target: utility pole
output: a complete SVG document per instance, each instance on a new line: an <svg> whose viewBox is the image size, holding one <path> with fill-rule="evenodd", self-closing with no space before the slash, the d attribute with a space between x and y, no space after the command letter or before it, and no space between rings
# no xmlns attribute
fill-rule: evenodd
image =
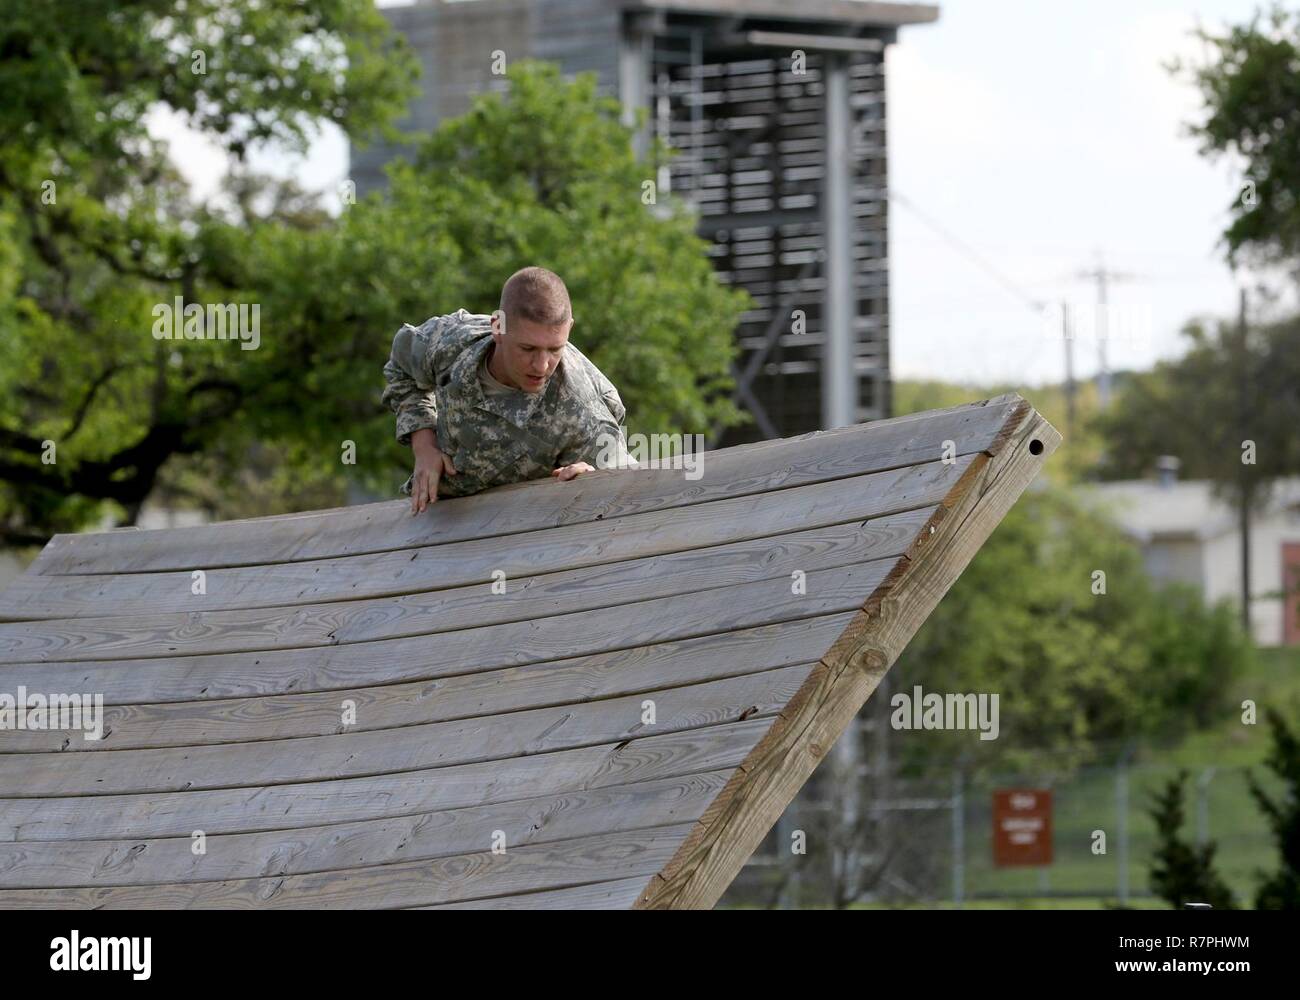
<svg viewBox="0 0 1300 1000"><path fill-rule="evenodd" d="M1066 440L1074 440L1076 408L1076 386L1074 378L1072 338L1073 333L1068 300L1062 300L1062 327L1065 363L1065 387L1067 411L1066 422Z"/></svg>
<svg viewBox="0 0 1300 1000"><path fill-rule="evenodd" d="M1111 282L1134 280L1139 279L1141 275L1110 270L1105 265L1099 251L1095 268L1082 270L1076 273L1076 277L1096 282L1097 291L1097 319L1096 323L1099 367L1098 384L1099 408L1103 410L1108 407L1111 393L1110 374L1107 351L1107 343L1109 335L1108 310L1108 289Z"/></svg>
<svg viewBox="0 0 1300 1000"><path fill-rule="evenodd" d="M1240 544L1242 623L1247 635L1252 634L1250 613L1251 591L1250 571L1251 567L1251 531L1250 518L1253 499L1253 487L1251 474L1246 462L1240 458L1238 509ZM1249 355L1247 339L1247 292L1244 285L1240 288L1238 328L1235 344L1237 387L1237 414L1238 426L1242 431L1247 428L1250 403L1249 368Z"/></svg>

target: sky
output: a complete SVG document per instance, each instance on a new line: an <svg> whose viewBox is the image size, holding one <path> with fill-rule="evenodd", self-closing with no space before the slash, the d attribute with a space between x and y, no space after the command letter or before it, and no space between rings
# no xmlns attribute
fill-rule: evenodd
<svg viewBox="0 0 1300 1000"><path fill-rule="evenodd" d="M1235 316L1239 287L1262 280L1281 287L1281 275L1229 272L1219 240L1240 187L1240 163L1204 158L1183 126L1196 118L1201 100L1193 87L1160 66L1174 55L1197 58L1202 46L1190 33L1198 22L1210 30L1248 21L1257 6L1252 0L948 0L936 23L903 28L887 54L892 368L895 377L1031 385L1061 380L1065 368L1059 304L1066 301L1075 319L1075 376L1085 379L1098 371L1097 282L1079 274L1102 266L1118 275L1109 285L1109 368L1141 369L1184 350L1180 328L1193 316ZM269 151L254 156L252 165L336 196L348 168L347 142L331 125L303 158ZM171 141L174 158L201 198L212 195L224 167L220 153L173 118L156 113L150 128Z"/></svg>
<svg viewBox="0 0 1300 1000"><path fill-rule="evenodd" d="M1099 369L1094 325L1097 282L1077 274L1103 265L1126 276L1109 287L1113 336L1106 347L1111 368L1143 368L1186 349L1179 330L1192 316L1235 316L1239 286L1278 275L1231 274L1218 244L1242 175L1238 161L1205 159L1182 125L1195 120L1202 103L1195 88L1160 67L1170 56L1200 57L1201 42L1189 34L1198 21L1209 31L1249 21L1256 5L1238 0L1052 0L948 0L937 23L905 28L887 54L891 248L892 363L896 377L1037 384L1064 376L1064 350L1057 311L1045 314L1031 303L1066 301L1079 321L1074 348L1076 374L1086 377Z"/></svg>

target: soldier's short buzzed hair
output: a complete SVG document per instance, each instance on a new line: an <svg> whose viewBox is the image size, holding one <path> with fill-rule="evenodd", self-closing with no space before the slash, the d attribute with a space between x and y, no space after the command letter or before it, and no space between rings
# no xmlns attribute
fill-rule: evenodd
<svg viewBox="0 0 1300 1000"><path fill-rule="evenodd" d="M500 308L505 315L507 323L521 318L534 323L550 327L559 326L567 322L571 316L571 305L566 286L558 275L542 267L530 266L515 272L504 284L501 295Z"/></svg>

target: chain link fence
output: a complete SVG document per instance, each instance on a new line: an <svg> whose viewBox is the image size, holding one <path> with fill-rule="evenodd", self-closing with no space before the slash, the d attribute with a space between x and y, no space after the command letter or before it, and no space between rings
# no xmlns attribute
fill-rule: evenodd
<svg viewBox="0 0 1300 1000"><path fill-rule="evenodd" d="M1049 758L1019 774L969 775L952 763L931 768L920 776L882 778L863 766L857 777L863 790L861 816L845 815L843 784L828 760L821 766L762 843L719 905L741 906L841 906L856 903L950 905L1022 905L1056 899L1064 905L1162 906L1149 884L1157 838L1151 811L1155 795L1182 770L1186 770L1183 839L1195 843L1211 840L1217 845L1215 868L1234 893L1238 907L1252 907L1260 870L1275 871L1280 860L1271 833L1248 789L1247 771L1276 799L1282 784L1264 767L1135 763L1118 754L1104 763L1063 774L1054 772ZM994 791L1014 789L1051 790L1051 863L1040 867L1000 867L994 863Z"/></svg>

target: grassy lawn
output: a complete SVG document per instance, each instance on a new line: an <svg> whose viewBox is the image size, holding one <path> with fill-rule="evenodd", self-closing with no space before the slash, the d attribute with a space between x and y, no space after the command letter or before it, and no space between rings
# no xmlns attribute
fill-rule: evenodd
<svg viewBox="0 0 1300 1000"><path fill-rule="evenodd" d="M1255 668L1233 686L1233 702L1238 705L1245 699L1255 700L1258 710L1258 725L1243 725L1238 714L1211 729L1191 735L1176 747L1161 751L1156 756L1161 762L1195 767L1209 764L1223 766L1253 766L1262 764L1268 748L1268 732L1262 715L1266 706L1278 708L1293 726L1300 722L1300 648L1257 649Z"/></svg>

